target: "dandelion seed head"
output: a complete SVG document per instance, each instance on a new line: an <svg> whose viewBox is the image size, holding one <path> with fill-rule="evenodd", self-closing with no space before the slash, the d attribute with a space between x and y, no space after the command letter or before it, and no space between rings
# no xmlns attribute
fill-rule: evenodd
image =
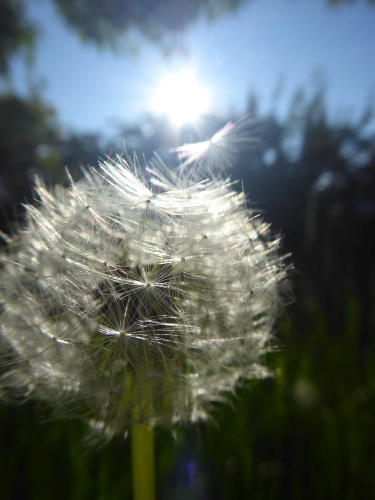
<svg viewBox="0 0 375 500"><path fill-rule="evenodd" d="M31 399L48 402L58 417L78 416L87 420L91 429L104 439L123 434L136 421L148 421L154 426L209 419L214 403L224 401L243 381L265 377L269 373L260 360L269 349L273 327L280 303L279 285L286 275L285 265L279 255L280 240L272 237L269 226L247 209L244 195L235 191L232 182L223 179L198 180L181 168L172 173L156 162L149 166L149 180L145 179L137 162L118 158L101 163L98 170L87 170L83 179L67 188L48 189L39 178L36 183L40 207L28 206L26 226L18 237L11 239L2 259L4 267L0 290L2 359L5 371L0 380L0 398L21 402ZM234 128L230 124L211 139L209 147L220 142Z"/></svg>

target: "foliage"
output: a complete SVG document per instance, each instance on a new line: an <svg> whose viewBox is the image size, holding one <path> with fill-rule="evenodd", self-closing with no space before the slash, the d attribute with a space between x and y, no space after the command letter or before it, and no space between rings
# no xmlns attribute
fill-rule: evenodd
<svg viewBox="0 0 375 500"><path fill-rule="evenodd" d="M211 20L232 12L251 0L217 0L213 2L209 0L144 0L140 2L129 0L111 0L107 1L95 0L50 0L55 3L57 10L68 26L77 33L82 41L92 42L99 46L106 46L124 51L136 51L136 44L132 42L132 36L136 30L145 38L160 45L166 53L173 52L177 47L184 48L176 40L176 34L181 33L193 22L201 16ZM37 26L32 24L25 13L25 0L2 0L0 6L0 74L7 74L9 67L10 58L19 51L25 49L30 61L32 57L34 44L37 36ZM354 2L356 0L325 0L327 5L335 7ZM368 0L369 4L374 4L374 0Z"/></svg>
<svg viewBox="0 0 375 500"><path fill-rule="evenodd" d="M266 379L240 391L232 402L234 407L218 408L214 413L216 425L181 431L175 441L166 431L158 430L156 437L157 488L160 500L221 499L248 499L250 494L259 499L339 498L345 500L371 497L373 490L372 472L375 465L375 457L372 434L375 407L374 354L370 355L365 363L359 359L356 347L358 340L358 302L351 292L346 296L347 322L339 342L331 336L326 317L311 293L299 294L299 302L279 324L279 339L284 349L269 355L268 362L276 371L275 378ZM87 451L82 440L85 428L77 421L40 423L40 411L30 404L19 408L1 408L1 441L7 452L1 458L2 495L4 499L52 497L57 498L116 500L120 498L131 499L130 448L128 439L118 438L103 448Z"/></svg>
<svg viewBox="0 0 375 500"><path fill-rule="evenodd" d="M5 94L0 99L0 154L1 170L0 174L2 219L0 228L6 232L10 229L11 222L20 212L20 203L31 197L31 186L34 173L41 169L47 170L41 161L39 154L43 144L49 144L54 141L57 135L56 127L54 123L54 111L42 101L36 94L32 95L27 99L23 99L12 94Z"/></svg>
<svg viewBox="0 0 375 500"><path fill-rule="evenodd" d="M67 2L60 0L54 0L58 7L60 13L66 21L68 25L77 30L83 40L92 41L98 44L108 44L115 46L121 37L135 27L142 35L153 41L168 43L168 38L171 34L183 31L186 27L200 15L204 15L211 19L237 8L247 0L220 0L215 2L195 0L190 1L182 0L171 1L167 0L144 0L140 3L129 0L113 0L106 2L98 0L74 0ZM164 47L170 50L173 46L173 42Z"/></svg>
<svg viewBox="0 0 375 500"><path fill-rule="evenodd" d="M10 57L22 48L27 50L30 57L36 33L35 29L26 18L24 11L24 6L23 2L18 2L11 0L2 0L0 4L0 74L6 74L8 70Z"/></svg>

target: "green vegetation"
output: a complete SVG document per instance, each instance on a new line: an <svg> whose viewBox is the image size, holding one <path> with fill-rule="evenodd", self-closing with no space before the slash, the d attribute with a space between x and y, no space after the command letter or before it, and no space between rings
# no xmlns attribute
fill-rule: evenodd
<svg viewBox="0 0 375 500"><path fill-rule="evenodd" d="M156 479L159 498L172 499L208 498L227 499L333 498L352 499L371 497L375 456L372 438L375 407L375 366L373 353L362 361L358 355L358 306L352 294L347 297L347 323L341 340L332 339L327 328L327 321L311 295L306 293L293 307L302 321L291 310L279 324L279 351L268 356L275 370L275 377L254 383L240 391L233 400L233 406L217 407L216 424L180 430L175 441L167 431L156 432ZM2 498L57 498L115 500L131 497L130 439L117 439L101 449L88 448L83 441L84 427L77 422L64 421L41 423L42 413L31 406L1 409L1 437L2 449L1 472ZM189 469L193 462L195 471L189 483Z"/></svg>

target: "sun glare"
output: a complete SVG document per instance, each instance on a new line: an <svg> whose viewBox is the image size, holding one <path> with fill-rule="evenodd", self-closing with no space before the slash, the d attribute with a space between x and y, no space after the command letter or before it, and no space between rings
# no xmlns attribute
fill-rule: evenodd
<svg viewBox="0 0 375 500"><path fill-rule="evenodd" d="M186 71L176 74L167 76L162 82L157 91L154 103L156 111L168 114L172 122L178 125L188 122L193 122L203 113L207 111L208 99L207 95L203 87L198 84L192 73Z"/></svg>

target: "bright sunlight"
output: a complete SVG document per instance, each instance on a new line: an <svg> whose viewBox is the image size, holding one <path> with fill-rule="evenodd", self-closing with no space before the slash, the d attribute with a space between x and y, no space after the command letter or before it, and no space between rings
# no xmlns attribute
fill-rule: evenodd
<svg viewBox="0 0 375 500"><path fill-rule="evenodd" d="M180 125L186 122L193 122L203 113L207 111L208 101L208 97L206 92L203 87L199 85L193 74L187 71L184 71L179 73L168 75L161 83L156 93L154 104L156 112L166 113L174 124Z"/></svg>

